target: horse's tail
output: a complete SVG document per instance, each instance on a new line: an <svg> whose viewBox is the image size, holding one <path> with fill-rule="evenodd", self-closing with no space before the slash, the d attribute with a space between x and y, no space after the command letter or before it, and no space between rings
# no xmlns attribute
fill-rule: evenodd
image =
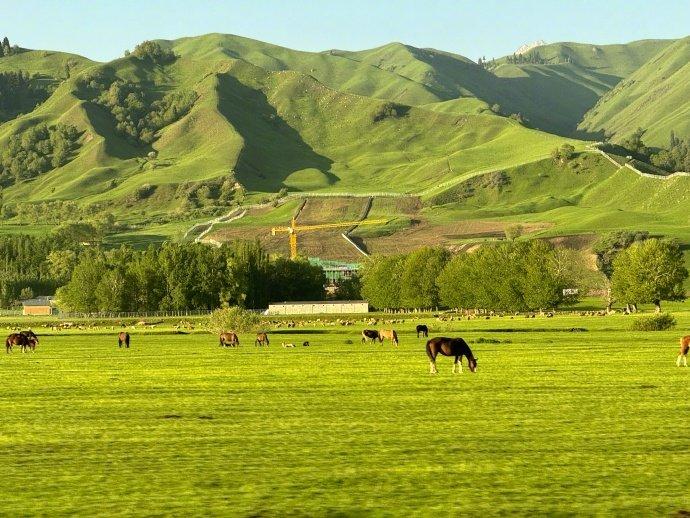
<svg viewBox="0 0 690 518"><path fill-rule="evenodd" d="M223 334L219 335L219 344L222 348L223 344L224 346L223 341L223 335L221 335Z"/></svg>
<svg viewBox="0 0 690 518"><path fill-rule="evenodd" d="M6 338L6 352L10 353L8 352L11 350L12 346L10 338L8 338L10 337Z"/></svg>
<svg viewBox="0 0 690 518"><path fill-rule="evenodd" d="M392 338L395 344L397 345L398 343L398 338L397 334L395 330L392 330Z"/></svg>

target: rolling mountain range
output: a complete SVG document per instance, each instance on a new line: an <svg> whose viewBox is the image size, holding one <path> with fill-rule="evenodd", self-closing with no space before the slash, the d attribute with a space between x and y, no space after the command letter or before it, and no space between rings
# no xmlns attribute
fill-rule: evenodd
<svg viewBox="0 0 690 518"><path fill-rule="evenodd" d="M587 185L565 181L551 185L553 201L536 203L531 195L546 196L537 181L516 200L502 180L478 182L472 178L503 170L514 186L518 170L524 179L560 174L548 156L553 149L567 142L586 155L588 143L608 135L620 142L642 125L647 144L664 145L672 129L679 137L690 137L688 82L690 40L645 40L619 45L563 43L541 45L526 52L518 63L510 56L479 64L458 54L394 43L366 51L301 52L233 35L211 34L203 36L147 43L126 56L104 64L61 52L23 50L0 59L0 73L30 75L29 85L11 86L19 99L19 88L43 89L43 99L34 106L17 105L0 125L2 204L5 231L40 231L42 224L112 213L119 224L114 240L145 242L180 236L191 226L232 211L236 206L266 203L283 208L304 194L381 195L415 198L415 211L388 210L398 221L379 237L412 228L418 220L489 217L490 207L510 198L518 210L497 210L493 220L535 220L534 232L589 231L557 223L547 212L581 204ZM571 169L587 170L599 180L626 173L603 159L579 159ZM637 224L635 217L621 226Z"/></svg>

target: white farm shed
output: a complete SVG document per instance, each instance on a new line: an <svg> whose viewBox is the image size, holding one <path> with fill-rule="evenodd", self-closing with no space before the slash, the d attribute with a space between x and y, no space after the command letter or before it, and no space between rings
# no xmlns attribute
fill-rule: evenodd
<svg viewBox="0 0 690 518"><path fill-rule="evenodd" d="M308 301L282 302L270 303L268 309L267 315L295 315L318 314L338 314L369 313L369 305L367 301L359 301Z"/></svg>

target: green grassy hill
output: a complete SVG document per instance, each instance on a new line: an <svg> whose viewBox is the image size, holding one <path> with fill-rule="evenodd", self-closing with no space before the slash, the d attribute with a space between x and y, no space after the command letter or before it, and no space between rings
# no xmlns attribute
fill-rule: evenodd
<svg viewBox="0 0 690 518"><path fill-rule="evenodd" d="M0 149L39 124L70 124L80 132L78 141L66 164L23 181L6 177L1 199L8 231L39 231L60 204L72 203L81 218L112 212L121 226L110 242L150 242L183 235L187 228L234 210L240 204L274 201L285 194L328 193L344 196L372 194L375 198L369 217L391 217L385 228L363 227L352 234L371 251L406 249L431 241L460 246L472 240L495 239L509 223L524 222L533 235L569 234L640 225L670 234L682 215L670 209L686 191L669 188L670 183L642 179L587 153L577 160L574 171L558 169L548 158L552 149L568 141L581 152L587 143L555 134L593 137L604 128L594 124L575 127L603 94L604 102L649 68L664 63L665 70L681 69L686 42L651 40L622 45L553 44L536 48L545 64L511 64L502 59L491 71L460 55L394 43L366 51L301 52L237 36L214 34L158 43L178 55L175 60L157 61L134 54L104 64L60 52L28 51L0 59L0 70L25 70L47 77L57 89L32 111L0 125ZM126 98L113 85L123 85L138 95L139 111L155 110L176 96L188 96L191 104L160 122L145 141L127 134L120 119ZM274 213L262 212L259 227L285 223L299 200L295 197ZM252 213L247 219L216 228L236 237L235 227L256 233ZM502 114L522 113L532 128L488 109L498 103ZM315 237L314 246L322 246L326 236ZM402 195L393 199L378 197L381 193ZM660 55L645 66L643 62L660 51ZM606 118L615 122L618 112Z"/></svg>
<svg viewBox="0 0 690 518"><path fill-rule="evenodd" d="M632 133L639 127L646 128L645 142L652 145L667 145L670 132L674 130L677 135L685 137L690 136L690 38L684 38L666 47L602 98L588 113L580 127L586 130L604 130L613 135L614 139L619 140Z"/></svg>

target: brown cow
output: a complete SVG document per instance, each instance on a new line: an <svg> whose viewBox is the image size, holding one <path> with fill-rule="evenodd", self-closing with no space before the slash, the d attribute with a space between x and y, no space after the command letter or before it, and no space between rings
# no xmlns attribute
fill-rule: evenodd
<svg viewBox="0 0 690 518"><path fill-rule="evenodd" d="M681 365L681 361L686 368L687 366L687 356L690 349L690 335L680 338L680 348L678 357L676 362L678 367L682 366Z"/></svg>

